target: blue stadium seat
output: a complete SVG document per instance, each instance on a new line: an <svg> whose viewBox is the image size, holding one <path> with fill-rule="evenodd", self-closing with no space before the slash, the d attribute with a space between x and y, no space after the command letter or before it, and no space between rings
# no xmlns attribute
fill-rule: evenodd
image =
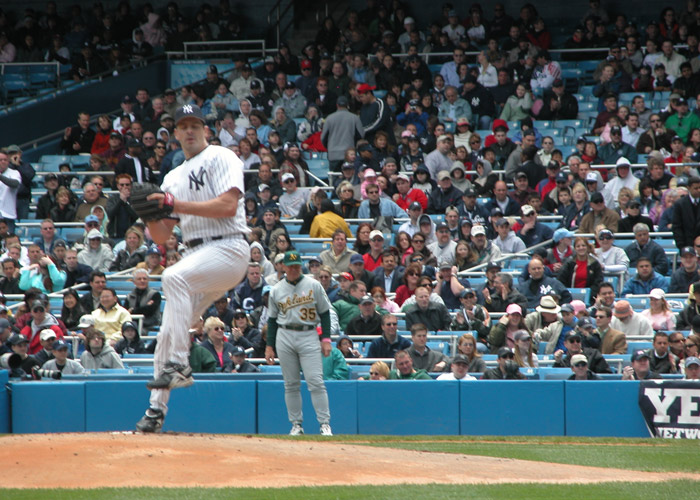
<svg viewBox="0 0 700 500"><path fill-rule="evenodd" d="M590 302L590 288L568 288L572 296L573 300L582 300L587 306Z"/></svg>
<svg viewBox="0 0 700 500"><path fill-rule="evenodd" d="M324 181L328 179L329 165L329 161L326 159L319 158L317 159L310 159L306 161L309 167L309 172Z"/></svg>

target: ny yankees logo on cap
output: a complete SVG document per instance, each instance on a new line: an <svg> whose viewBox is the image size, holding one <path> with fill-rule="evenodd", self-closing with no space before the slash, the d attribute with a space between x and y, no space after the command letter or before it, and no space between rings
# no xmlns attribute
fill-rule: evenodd
<svg viewBox="0 0 700 500"><path fill-rule="evenodd" d="M196 118L205 123L204 117L201 110L197 105L191 104L186 104L181 107L177 109L175 116L176 126L183 118Z"/></svg>

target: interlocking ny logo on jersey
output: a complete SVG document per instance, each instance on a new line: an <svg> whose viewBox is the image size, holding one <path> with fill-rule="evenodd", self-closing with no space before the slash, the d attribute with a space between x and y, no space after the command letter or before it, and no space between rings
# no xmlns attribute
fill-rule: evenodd
<svg viewBox="0 0 700 500"><path fill-rule="evenodd" d="M193 171L189 175L189 186L190 190L196 189L198 191L205 185L204 180L206 173L202 165L196 175Z"/></svg>

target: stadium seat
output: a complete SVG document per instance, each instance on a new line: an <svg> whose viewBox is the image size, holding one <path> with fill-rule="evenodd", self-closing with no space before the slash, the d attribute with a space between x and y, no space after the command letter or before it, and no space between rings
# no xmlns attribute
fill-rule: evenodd
<svg viewBox="0 0 700 500"><path fill-rule="evenodd" d="M574 300L579 300L583 301L587 306L590 302L590 288L568 288Z"/></svg>

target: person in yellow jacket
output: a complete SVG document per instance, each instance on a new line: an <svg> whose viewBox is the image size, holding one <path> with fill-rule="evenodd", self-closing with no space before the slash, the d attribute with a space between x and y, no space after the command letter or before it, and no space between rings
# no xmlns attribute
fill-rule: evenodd
<svg viewBox="0 0 700 500"><path fill-rule="evenodd" d="M131 314L123 307L118 302L116 292L110 288L106 288L101 292L100 299L100 306L95 310L91 314L94 319L94 327L98 330L104 332L110 345L113 345L122 338L121 327L125 321L132 321Z"/></svg>
<svg viewBox="0 0 700 500"><path fill-rule="evenodd" d="M342 229L348 238L353 236L344 218L337 214L333 202L326 198L321 201L320 213L314 217L309 234L311 238L331 238L336 229Z"/></svg>

